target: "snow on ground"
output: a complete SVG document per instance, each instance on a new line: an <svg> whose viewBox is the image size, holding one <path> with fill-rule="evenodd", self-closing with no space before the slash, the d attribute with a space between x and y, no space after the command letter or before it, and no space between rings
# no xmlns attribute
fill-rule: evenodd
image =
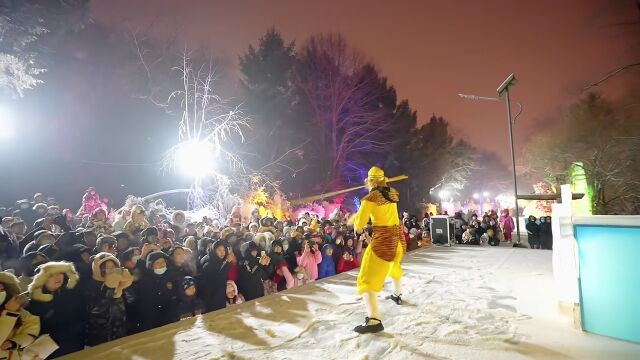
<svg viewBox="0 0 640 360"><path fill-rule="evenodd" d="M571 314L560 311L553 295L550 251L502 247L437 247L413 252L405 257L404 305L400 306L384 298L388 293L381 293L379 298L385 332L371 335L358 335L351 330L365 318L364 307L356 294L355 281L358 272L346 273L305 286L129 337L74 354L69 358L84 359L310 359L609 359L640 359L640 345L590 334L574 329ZM392 289L389 281L386 290Z"/></svg>

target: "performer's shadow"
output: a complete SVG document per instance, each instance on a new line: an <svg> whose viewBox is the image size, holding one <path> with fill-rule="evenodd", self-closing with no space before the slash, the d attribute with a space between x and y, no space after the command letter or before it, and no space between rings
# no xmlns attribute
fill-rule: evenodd
<svg viewBox="0 0 640 360"><path fill-rule="evenodd" d="M205 327L208 331L257 347L267 347L272 348L299 336L310 328L314 319L307 299L313 298L313 302L322 305L333 305L330 301L324 302L317 299L331 299L331 292L319 286L308 285L297 288L290 292L282 292L250 301L237 308L232 307L216 312L216 317L209 321L205 321Z"/></svg>

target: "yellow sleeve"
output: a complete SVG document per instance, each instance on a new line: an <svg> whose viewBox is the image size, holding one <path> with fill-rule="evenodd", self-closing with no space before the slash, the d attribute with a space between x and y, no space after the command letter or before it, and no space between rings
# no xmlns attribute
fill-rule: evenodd
<svg viewBox="0 0 640 360"><path fill-rule="evenodd" d="M372 210L375 208L376 204L367 200L363 200L359 209L355 216L354 221L354 229L358 232L362 232L364 228L367 224L370 218Z"/></svg>

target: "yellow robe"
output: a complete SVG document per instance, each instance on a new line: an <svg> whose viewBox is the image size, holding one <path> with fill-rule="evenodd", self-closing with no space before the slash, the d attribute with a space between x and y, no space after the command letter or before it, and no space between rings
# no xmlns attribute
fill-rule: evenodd
<svg viewBox="0 0 640 360"><path fill-rule="evenodd" d="M362 232L370 218L374 228L372 241L366 249L363 257L357 282L358 294L370 291L378 292L382 290L387 275L395 279L400 278L403 273L400 264L406 250L406 246L401 230L397 207L398 193L395 189L391 189L389 195L394 202L386 200L379 190L374 190L362 199L360 208L354 218L354 227L357 232Z"/></svg>

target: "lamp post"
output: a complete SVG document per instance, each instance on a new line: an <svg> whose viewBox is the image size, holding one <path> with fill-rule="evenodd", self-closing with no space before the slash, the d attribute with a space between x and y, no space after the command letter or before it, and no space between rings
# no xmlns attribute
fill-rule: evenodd
<svg viewBox="0 0 640 360"><path fill-rule="evenodd" d="M518 102L519 108L518 113L512 120L509 88L517 83L517 80L514 74L510 74L504 82L497 88L498 97L484 97L475 95L457 94L463 98L473 100L478 100L501 101L502 96L505 95L505 99L507 112L509 139L510 150L513 170L512 174L514 187L514 191L516 226L517 235L516 242L520 243L520 224L518 203L517 182L514 145L513 140L513 126L517 118L521 115L523 108L522 104Z"/></svg>

